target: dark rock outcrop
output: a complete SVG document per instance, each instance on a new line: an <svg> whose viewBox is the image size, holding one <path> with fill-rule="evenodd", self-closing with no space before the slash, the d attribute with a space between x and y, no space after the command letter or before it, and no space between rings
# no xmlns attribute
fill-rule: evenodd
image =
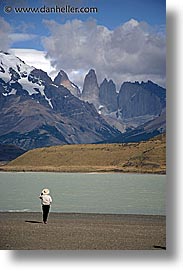
<svg viewBox="0 0 183 275"><path fill-rule="evenodd" d="M95 71L92 69L91 69L86 76L84 80L84 83L81 97L83 101L84 100L90 102L88 103L93 103L96 108L98 109L99 105L99 88Z"/></svg>
<svg viewBox="0 0 183 275"><path fill-rule="evenodd" d="M117 111L118 107L117 102L117 97L116 86L112 80L110 80L104 79L104 80L101 84L99 88L99 98L100 104L105 106L109 112L112 112Z"/></svg>
<svg viewBox="0 0 183 275"><path fill-rule="evenodd" d="M146 86L142 85L137 82L133 83L129 82L124 82L121 87L118 97L118 106L120 114L121 117L125 119L130 118L141 116L150 115L159 115L164 107L164 104L162 104L161 99L157 94Z"/></svg>

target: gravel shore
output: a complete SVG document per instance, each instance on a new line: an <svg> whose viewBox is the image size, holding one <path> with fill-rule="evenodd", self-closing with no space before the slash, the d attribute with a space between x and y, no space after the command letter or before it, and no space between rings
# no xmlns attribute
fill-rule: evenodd
<svg viewBox="0 0 183 275"><path fill-rule="evenodd" d="M1 231L0 246L0 250L153 250L166 249L166 220L165 216L135 215L123 215L101 214L85 214L63 213L50 213L48 221L48 224L42 224L42 214L34 212L25 212L21 213L13 212L0 212L0 233Z"/></svg>

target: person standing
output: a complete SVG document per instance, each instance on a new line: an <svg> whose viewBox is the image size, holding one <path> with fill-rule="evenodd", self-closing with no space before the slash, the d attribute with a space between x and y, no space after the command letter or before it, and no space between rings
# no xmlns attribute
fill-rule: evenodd
<svg viewBox="0 0 183 275"><path fill-rule="evenodd" d="M39 197L41 200L43 215L43 220L44 224L47 224L48 215L50 210L50 206L52 202L52 196L51 198L49 189L45 188L46 189L43 189Z"/></svg>

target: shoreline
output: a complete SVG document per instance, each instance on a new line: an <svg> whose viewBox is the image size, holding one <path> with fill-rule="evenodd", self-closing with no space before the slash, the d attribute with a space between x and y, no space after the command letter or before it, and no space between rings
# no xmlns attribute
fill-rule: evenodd
<svg viewBox="0 0 183 275"><path fill-rule="evenodd" d="M76 169L72 167L71 167L68 169L63 168L65 169L55 167L51 168L45 167L47 168L34 168L36 167L23 168L15 167L15 168L4 166L0 166L0 172L26 172L31 172L35 173L38 172L57 173L78 173L97 174L115 174L115 173L142 174L162 175L166 175L166 171L163 170L159 171L154 171L154 172L146 170L136 170L131 169L131 170L120 169L114 168L116 169L102 169L100 168L96 169L96 167L92 169Z"/></svg>
<svg viewBox="0 0 183 275"><path fill-rule="evenodd" d="M158 215L119 214L72 213L64 213L50 212L47 225L42 223L42 212L0 212L0 228L1 234L0 245L0 249L7 250L91 250L166 250L166 217Z"/></svg>
<svg viewBox="0 0 183 275"><path fill-rule="evenodd" d="M68 215L92 216L122 216L120 217L125 216L123 217L127 216L131 217L135 216L144 218L143 217L145 216L146 217L161 217L166 218L166 213L165 215L159 214L134 214L114 213L105 213L85 212L60 212L53 211L49 212L52 213L54 215ZM34 214L39 214L42 212L40 211L33 211L15 210L0 210L0 213L10 214L11 213L19 214L23 213Z"/></svg>

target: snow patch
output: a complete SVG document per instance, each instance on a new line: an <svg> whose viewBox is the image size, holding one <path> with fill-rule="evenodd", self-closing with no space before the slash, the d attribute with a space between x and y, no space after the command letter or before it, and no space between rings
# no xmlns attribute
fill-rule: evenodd
<svg viewBox="0 0 183 275"><path fill-rule="evenodd" d="M105 107L103 106L105 105L100 105L98 109L100 110Z"/></svg>
<svg viewBox="0 0 183 275"><path fill-rule="evenodd" d="M58 85L52 84L50 85L53 86L54 86L58 88Z"/></svg>
<svg viewBox="0 0 183 275"><path fill-rule="evenodd" d="M16 90L14 89L13 88L9 94L10 95L16 95Z"/></svg>
<svg viewBox="0 0 183 275"><path fill-rule="evenodd" d="M73 88L77 88L76 87L72 82L71 85Z"/></svg>
<svg viewBox="0 0 183 275"><path fill-rule="evenodd" d="M47 95L44 96L45 98L48 102L51 108L53 109L53 106L51 102L51 99L49 99L45 96Z"/></svg>

